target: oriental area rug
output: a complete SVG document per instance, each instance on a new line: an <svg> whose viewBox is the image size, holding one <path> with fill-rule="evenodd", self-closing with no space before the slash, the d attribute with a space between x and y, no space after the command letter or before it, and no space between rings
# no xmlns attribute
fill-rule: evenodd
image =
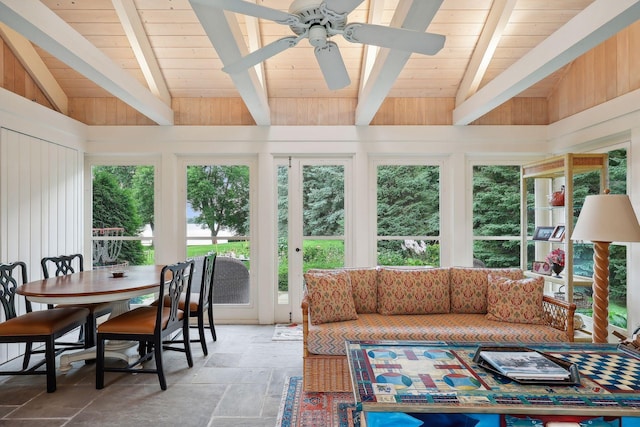
<svg viewBox="0 0 640 427"><path fill-rule="evenodd" d="M358 414L355 410L353 393L331 393L303 392L302 377L291 377L286 380L276 425L278 427L359 427Z"/></svg>

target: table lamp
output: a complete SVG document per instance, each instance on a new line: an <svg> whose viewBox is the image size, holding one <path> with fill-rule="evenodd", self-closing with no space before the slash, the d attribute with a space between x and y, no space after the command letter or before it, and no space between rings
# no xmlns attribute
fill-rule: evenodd
<svg viewBox="0 0 640 427"><path fill-rule="evenodd" d="M585 240L594 242L593 293L593 343L608 343L608 323L609 247L611 242L640 242L640 226L629 198L627 195L611 195L607 189L604 194L587 196L571 237L572 240Z"/></svg>

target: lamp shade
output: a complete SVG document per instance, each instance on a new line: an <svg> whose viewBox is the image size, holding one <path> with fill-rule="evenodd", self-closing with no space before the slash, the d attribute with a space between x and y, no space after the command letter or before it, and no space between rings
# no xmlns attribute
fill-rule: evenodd
<svg viewBox="0 0 640 427"><path fill-rule="evenodd" d="M572 240L585 240L595 242L640 242L640 226L628 196L624 195L603 194L587 196L571 237Z"/></svg>

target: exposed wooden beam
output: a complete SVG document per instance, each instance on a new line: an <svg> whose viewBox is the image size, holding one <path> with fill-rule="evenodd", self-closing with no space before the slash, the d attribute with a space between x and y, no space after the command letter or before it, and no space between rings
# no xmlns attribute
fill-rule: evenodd
<svg viewBox="0 0 640 427"><path fill-rule="evenodd" d="M3 23L0 23L0 35L8 45L38 86L55 109L63 114L68 115L68 97L60 86L44 63L31 43L21 35Z"/></svg>
<svg viewBox="0 0 640 427"><path fill-rule="evenodd" d="M172 125L174 121L172 110L145 87L134 77L116 64L112 60L54 13L40 2L27 2L20 0L0 0L0 20L75 70L100 86L135 109L160 125Z"/></svg>
<svg viewBox="0 0 640 427"><path fill-rule="evenodd" d="M361 94L369 77L379 50L379 47L371 45L364 45L363 57L361 70L359 94ZM384 0L370 0L370 3L367 23L379 25L381 22L384 9Z"/></svg>
<svg viewBox="0 0 640 427"><path fill-rule="evenodd" d="M147 83L152 93L162 100L167 105L171 106L171 96L157 60L133 0L112 0L113 5L117 13L121 23Z"/></svg>
<svg viewBox="0 0 640 427"><path fill-rule="evenodd" d="M262 47L261 34L258 19L252 16L245 16L245 24L247 29L248 39L248 50L251 52L258 50ZM255 67L258 78L265 91L265 96L268 96L264 70L264 66L263 62L259 62ZM252 1L257 3L257 0L250 0Z"/></svg>
<svg viewBox="0 0 640 427"><path fill-rule="evenodd" d="M355 124L359 126L369 125L412 53L384 48L379 51L366 83L361 90L355 115ZM390 26L399 27L420 31L425 31L441 5L442 0L400 0L393 17Z"/></svg>
<svg viewBox="0 0 640 427"><path fill-rule="evenodd" d="M210 6L206 0L189 0L192 7L224 65L233 63L249 53L237 21L233 14L214 7ZM251 67L245 71L230 75L235 85L257 125L271 125L270 111L264 87L260 82L255 68Z"/></svg>
<svg viewBox="0 0 640 427"><path fill-rule="evenodd" d="M456 97L456 105L459 105L476 92L480 84L488 66L493 56L514 8L517 0L494 0L481 34L475 48L458 90Z"/></svg>
<svg viewBox="0 0 640 427"><path fill-rule="evenodd" d="M453 124L458 125L465 125L482 116L565 65L636 21L640 18L640 0L620 0L613 2L609 0L597 0L513 64L506 70L453 110Z"/></svg>

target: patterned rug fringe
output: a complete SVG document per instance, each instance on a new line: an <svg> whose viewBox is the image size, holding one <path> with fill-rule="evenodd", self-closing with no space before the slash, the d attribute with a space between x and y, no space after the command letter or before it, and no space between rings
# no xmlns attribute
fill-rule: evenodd
<svg viewBox="0 0 640 427"><path fill-rule="evenodd" d="M302 377L288 377L285 383L283 394L277 419L276 427L359 427L358 413L354 411L353 395L349 393L329 393L303 392Z"/></svg>

